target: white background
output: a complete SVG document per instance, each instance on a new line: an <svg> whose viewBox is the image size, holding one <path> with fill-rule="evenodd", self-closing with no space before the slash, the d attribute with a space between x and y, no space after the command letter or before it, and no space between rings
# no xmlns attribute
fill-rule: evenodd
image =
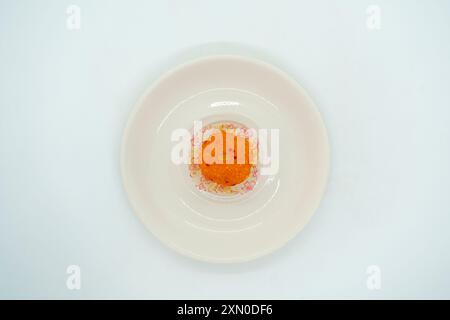
<svg viewBox="0 0 450 320"><path fill-rule="evenodd" d="M450 298L450 169L450 62L450 1L444 1L224 1L177 0L155 1L0 1L0 298ZM139 96L162 72L191 56L226 47L223 43L257 52L296 78L315 100L323 116L331 139L332 163L330 182L322 203L309 225L288 245L270 256L242 265L210 265L179 256L160 244L135 217L128 203L121 183L119 167L120 140L127 117ZM81 266L82 286L78 292L66 289L66 267L72 264ZM66 7L72 3L81 7L81 30L67 30ZM368 290L366 269L372 264L381 268L381 290ZM367 7L373 4L381 8L381 30L367 29Z"/></svg>

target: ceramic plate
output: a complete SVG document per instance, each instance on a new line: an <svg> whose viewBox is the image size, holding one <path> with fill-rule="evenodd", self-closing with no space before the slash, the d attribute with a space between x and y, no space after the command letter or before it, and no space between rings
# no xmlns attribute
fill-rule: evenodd
<svg viewBox="0 0 450 320"><path fill-rule="evenodd" d="M121 169L126 192L137 215L149 230L166 245L184 255L207 262L236 262L247 261L270 253L288 242L307 224L319 204L326 185L329 168L329 146L325 127L317 108L304 89L286 74L270 64L247 57L224 55L202 57L179 66L164 75L149 88L135 107L129 119L124 133L121 155ZM238 129L247 134L256 135L257 159L246 179L233 186L224 186L205 177L193 159L193 153L186 154L186 149L180 148L180 142L187 137L192 148L197 133L206 134L206 128L224 127Z"/></svg>

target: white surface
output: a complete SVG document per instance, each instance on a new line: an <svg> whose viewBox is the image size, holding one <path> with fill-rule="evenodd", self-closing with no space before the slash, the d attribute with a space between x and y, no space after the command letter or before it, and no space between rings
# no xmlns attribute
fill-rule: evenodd
<svg viewBox="0 0 450 320"><path fill-rule="evenodd" d="M59 1L10 1L0 3L0 297L71 298L349 298L415 298L450 297L450 258L448 253L450 220L449 123L450 118L449 1L376 1L382 10L381 31L371 31L366 28L366 8L372 1L347 1L339 7L336 1L228 1L220 4L216 1L77 1L82 10L82 30L66 30L66 3ZM314 98L325 120L331 141L332 166L330 184L320 208L303 232L285 247L267 258L238 266L213 266L181 257L167 249L148 233L132 212L120 182L119 159L120 140L127 116L140 94L164 70L210 41L240 43L264 52L299 81ZM66 267L71 264L80 265L82 274L82 290L69 292L66 287ZM366 269L370 264L381 267L382 290L368 291Z"/></svg>
<svg viewBox="0 0 450 320"><path fill-rule="evenodd" d="M264 62L253 58L235 55L210 55L186 62L165 74L148 90L132 111L125 129L121 154L121 168L124 185L131 203L141 221L164 243L181 254L204 261L227 263L248 261L268 254L284 245L305 227L318 207L328 180L330 156L327 133L322 119L315 104L303 89L283 72ZM233 201L219 201L197 194L193 183L186 183L187 174L179 166L173 163L172 150L175 144L171 139L172 133L181 128L189 131L194 125L194 121L203 121L214 117L223 121L238 121L240 116L256 124L253 129L279 129L279 154L269 156L280 165L260 179L262 186L247 198ZM236 107L210 107L224 101L237 103ZM189 148L192 141L188 138Z"/></svg>

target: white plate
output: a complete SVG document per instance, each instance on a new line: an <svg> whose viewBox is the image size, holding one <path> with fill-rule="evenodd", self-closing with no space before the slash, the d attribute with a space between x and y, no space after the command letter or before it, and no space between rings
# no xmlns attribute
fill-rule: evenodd
<svg viewBox="0 0 450 320"><path fill-rule="evenodd" d="M237 262L246 261L268 254L288 242L307 224L319 204L326 185L329 168L329 146L325 127L318 111L313 102L299 85L283 72L264 62L240 56L224 55L215 55L188 62L166 73L148 90L133 110L126 127L123 139L121 158L121 166L124 185L133 208L143 223L164 243L181 254L207 262ZM172 130L179 128L192 129L194 120L219 119L239 122L249 126L279 130L280 139L279 170L272 175L258 179L257 187L241 198L223 201L206 196L190 183L184 165L175 165L171 160L171 151L174 144L171 140Z"/></svg>

